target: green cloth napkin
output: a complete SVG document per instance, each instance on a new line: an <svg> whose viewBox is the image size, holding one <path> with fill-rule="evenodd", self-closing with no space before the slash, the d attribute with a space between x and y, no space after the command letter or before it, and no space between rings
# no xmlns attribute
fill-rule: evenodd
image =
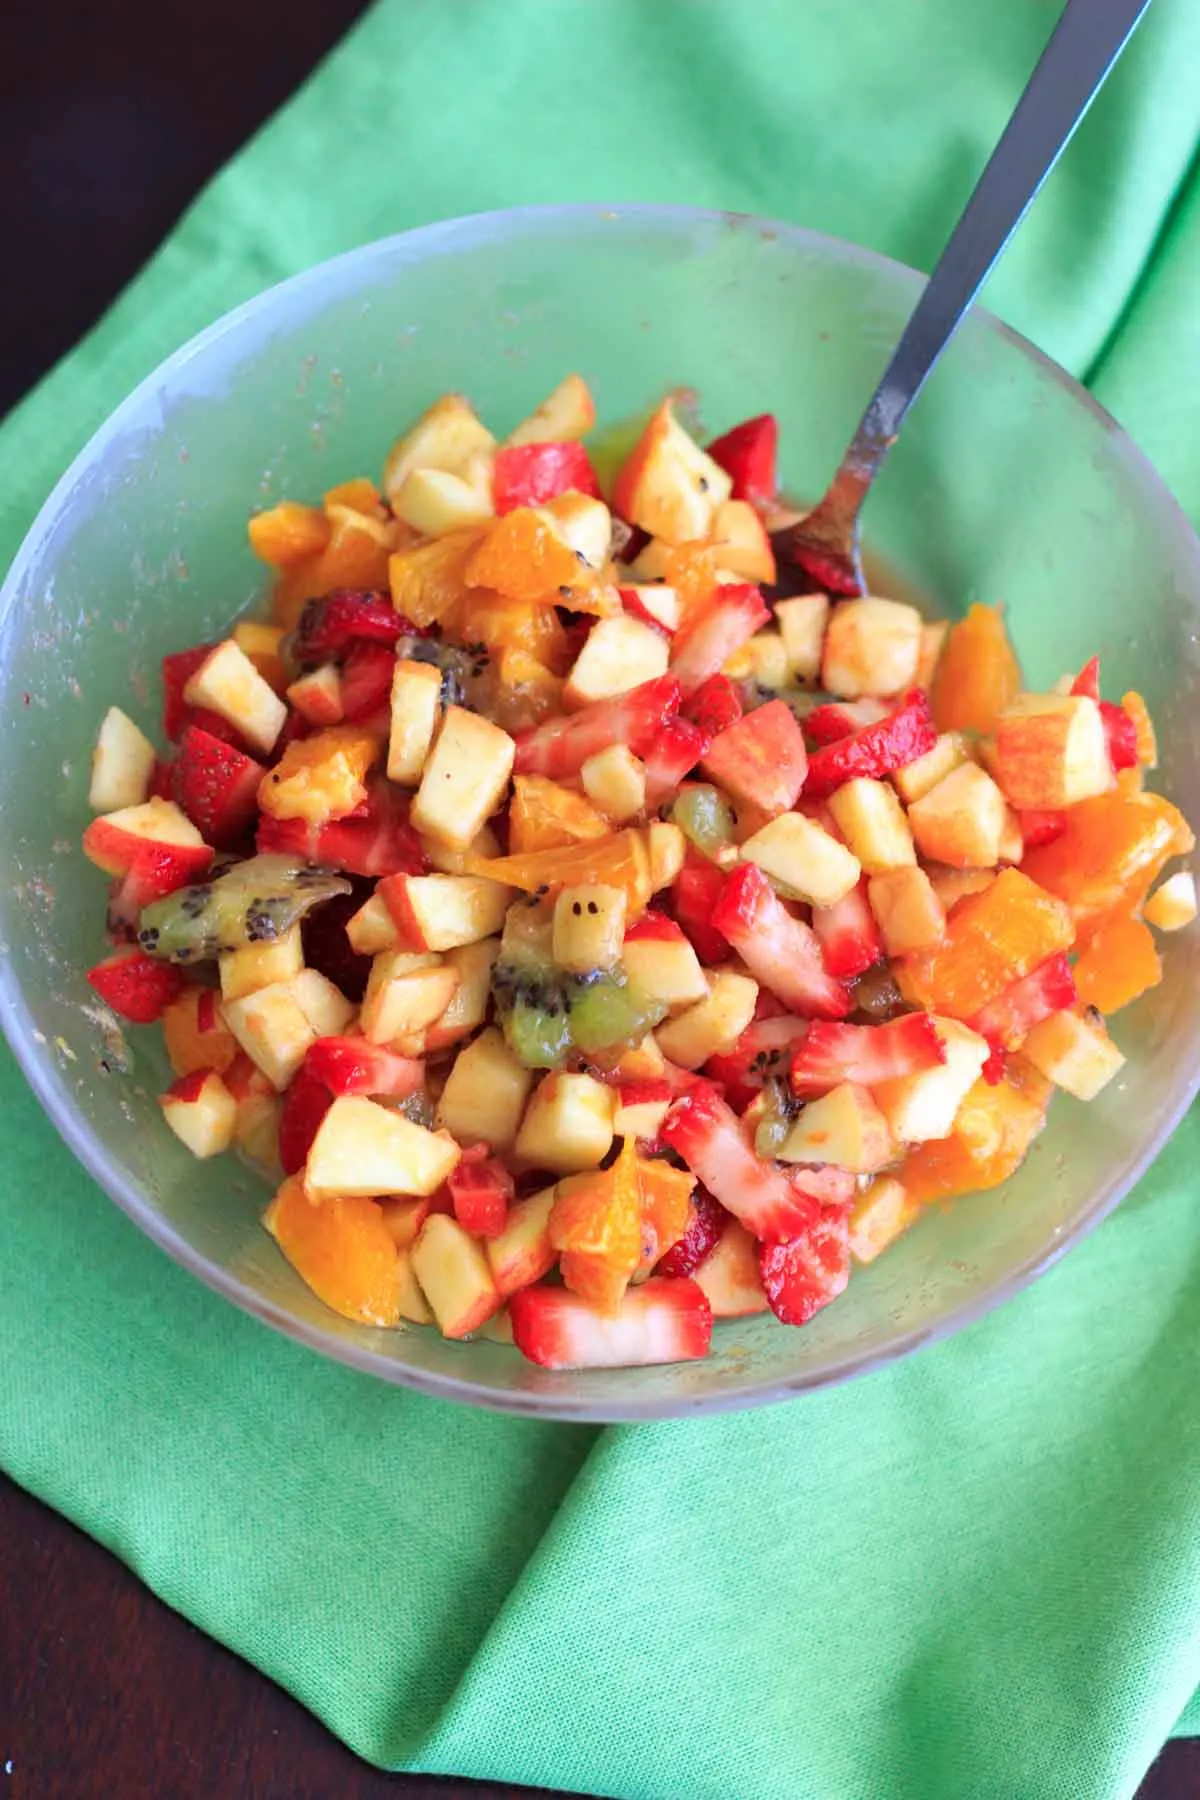
<svg viewBox="0 0 1200 1800"><path fill-rule="evenodd" d="M734 1418L597 1432L474 1414L375 1385L268 1333L176 1270L94 1188L53 1136L6 1055L0 1059L0 1460L11 1474L114 1550L175 1608L274 1676L373 1762L654 1800L1109 1800L1128 1795L1182 1714L1200 1683L1200 1259L1192 1192L1200 1139L1194 1117L1115 1217L1037 1286L953 1341L840 1390ZM439 217L526 201L638 199L745 209L802 221L929 267L1054 22L1049 0L977 8L949 0L886 7L865 0L383 0L300 94L216 181L101 325L14 414L0 435L5 558L63 465L131 385L188 334L271 281L354 244ZM1190 0L1160 0L1028 220L988 294L995 308L1097 388L1200 516L1200 448L1188 371L1200 365L1199 13Z"/></svg>

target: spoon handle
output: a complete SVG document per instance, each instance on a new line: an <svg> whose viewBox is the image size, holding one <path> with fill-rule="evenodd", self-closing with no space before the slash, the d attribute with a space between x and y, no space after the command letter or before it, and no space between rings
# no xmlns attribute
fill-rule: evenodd
<svg viewBox="0 0 1200 1800"><path fill-rule="evenodd" d="M869 485L898 432L903 419L993 265L1074 132L1146 8L1150 0L1068 0L1065 9L922 294L850 444L839 475L862 494Z"/></svg>

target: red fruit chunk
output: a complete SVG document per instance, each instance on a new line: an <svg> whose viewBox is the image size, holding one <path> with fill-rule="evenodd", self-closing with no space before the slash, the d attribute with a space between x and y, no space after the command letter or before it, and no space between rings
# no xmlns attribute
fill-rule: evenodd
<svg viewBox="0 0 1200 1800"><path fill-rule="evenodd" d="M475 1237L496 1238L504 1231L515 1190L514 1178L498 1159L487 1157L481 1160L463 1160L450 1175L447 1183L452 1198L454 1215L461 1227Z"/></svg>
<svg viewBox="0 0 1200 1800"><path fill-rule="evenodd" d="M200 729L222 742L244 751L248 747L237 728L220 714L208 708L188 705L183 707L179 715L178 735L182 736L190 727Z"/></svg>
<svg viewBox="0 0 1200 1800"><path fill-rule="evenodd" d="M708 445L707 452L732 478L732 497L761 507L774 499L777 487L776 466L778 428L774 415L764 414L743 421Z"/></svg>
<svg viewBox="0 0 1200 1800"><path fill-rule="evenodd" d="M666 723L643 755L645 770L645 810L652 814L677 790L680 784L701 759L709 745L710 739L700 726L682 717L676 717Z"/></svg>
<svg viewBox="0 0 1200 1800"><path fill-rule="evenodd" d="M322 598L309 600L301 613L294 637L294 654L301 663L316 663L343 654L356 639L387 645L393 644L401 635L416 630L394 607L386 593L342 588Z"/></svg>
<svg viewBox="0 0 1200 1800"><path fill-rule="evenodd" d="M1112 702L1100 701L1099 708L1106 736L1109 755L1114 771L1135 767L1139 760L1137 728L1134 721L1122 707Z"/></svg>
<svg viewBox="0 0 1200 1800"><path fill-rule="evenodd" d="M1030 1030L1048 1016L1075 1005L1079 997L1066 952L1058 952L1012 983L973 1016L968 1025L992 1044L1006 1050L1016 1049Z"/></svg>
<svg viewBox="0 0 1200 1800"><path fill-rule="evenodd" d="M706 774L738 800L755 805L771 815L793 808L805 782L808 760L802 729L785 702L775 699L753 711L715 737L701 760Z"/></svg>
<svg viewBox="0 0 1200 1800"><path fill-rule="evenodd" d="M147 797L170 800L175 798L175 775L176 759L165 760L156 757L148 787Z"/></svg>
<svg viewBox="0 0 1200 1800"><path fill-rule="evenodd" d="M174 775L175 795L179 805L210 843L221 849L234 847L246 835L256 816L258 786L266 771L262 764L204 730L190 724L183 733Z"/></svg>
<svg viewBox="0 0 1200 1800"><path fill-rule="evenodd" d="M808 1021L783 1013L767 1018L754 1020L743 1032L730 1052L710 1057L705 1066L705 1072L724 1085L730 1104L737 1110L743 1110L771 1077L786 1073L791 1059L791 1051L810 1029Z"/></svg>
<svg viewBox="0 0 1200 1800"><path fill-rule="evenodd" d="M629 927L625 934L625 941L677 941L685 935L680 926L673 920L653 909L649 909Z"/></svg>
<svg viewBox="0 0 1200 1800"><path fill-rule="evenodd" d="M661 1128L661 1136L722 1205L759 1239L778 1240L793 1238L819 1216L820 1204L778 1167L759 1158L744 1138L737 1116L713 1089L706 1086L696 1086L675 1101Z"/></svg>
<svg viewBox="0 0 1200 1800"><path fill-rule="evenodd" d="M933 747L937 734L924 690L914 688L899 707L882 720L816 752L810 761L805 788L806 799L821 799L852 778L881 779L917 759Z"/></svg>
<svg viewBox="0 0 1200 1800"><path fill-rule="evenodd" d="M838 742L885 718L890 710L885 704L871 697L865 697L855 701L831 702L816 708L804 718L804 731L808 739L818 746L824 746Z"/></svg>
<svg viewBox="0 0 1200 1800"><path fill-rule="evenodd" d="M1025 851L1053 842L1064 833L1067 827L1067 816L1065 811L1049 809L1028 809L1017 812Z"/></svg>
<svg viewBox="0 0 1200 1800"><path fill-rule="evenodd" d="M212 863L212 850L207 846L176 846L146 841L138 851L126 873L115 881L110 891L109 910L110 918L117 923L136 924L139 913L154 901L182 887L202 880ZM87 832L83 841L87 849Z"/></svg>
<svg viewBox="0 0 1200 1800"><path fill-rule="evenodd" d="M397 1098L406 1097L421 1088L424 1076L424 1063L357 1036L347 1035L321 1038L308 1049L303 1066L306 1072L320 1080L333 1096L362 1095Z"/></svg>
<svg viewBox="0 0 1200 1800"><path fill-rule="evenodd" d="M1100 684L1099 679L1100 663L1098 655L1093 655L1085 665L1076 678L1070 691L1073 696L1088 697L1099 704L1100 698Z"/></svg>
<svg viewBox="0 0 1200 1800"><path fill-rule="evenodd" d="M163 690L163 730L166 737L173 741L179 737L184 727L189 709L183 697L185 687L192 676L216 647L210 643L164 656L160 665Z"/></svg>
<svg viewBox="0 0 1200 1800"><path fill-rule="evenodd" d="M407 799L382 784L376 784L368 800L366 814L316 826L299 819L278 820L268 815L261 816L255 841L259 853L284 852L355 875L380 876L397 873L420 874L427 872L428 864L419 839L409 824Z"/></svg>
<svg viewBox="0 0 1200 1800"><path fill-rule="evenodd" d="M135 950L110 956L87 972L86 979L109 1007L121 1017L135 1024L153 1024L160 1018L166 1006L178 996L183 986L183 976L175 965L161 961Z"/></svg>
<svg viewBox="0 0 1200 1800"><path fill-rule="evenodd" d="M745 644L771 616L758 587L749 583L717 584L709 601L675 633L672 646L671 671L689 692L720 671L732 655Z"/></svg>
<svg viewBox="0 0 1200 1800"><path fill-rule="evenodd" d="M332 1104L334 1096L324 1082L308 1069L306 1059L286 1091L280 1116L278 1134L278 1153L285 1175L295 1175L303 1168L321 1123Z"/></svg>
<svg viewBox="0 0 1200 1800"><path fill-rule="evenodd" d="M650 750L662 729L678 712L683 693L679 682L672 674L655 678L617 697L595 702L570 715L553 718L517 738L514 773L541 774L557 780L575 775L589 757L613 744L625 744L638 756Z"/></svg>
<svg viewBox="0 0 1200 1800"><path fill-rule="evenodd" d="M598 480L584 447L579 442L545 442L503 448L497 453L493 468L493 502L497 516L502 516L515 508L540 505L570 491L599 498Z"/></svg>
<svg viewBox="0 0 1200 1800"><path fill-rule="evenodd" d="M831 975L846 981L852 980L880 961L884 955L884 947L867 895L865 879L833 906L812 909L812 926L820 943L826 968Z"/></svg>
<svg viewBox="0 0 1200 1800"><path fill-rule="evenodd" d="M711 738L736 723L743 715L743 705L738 687L728 676L719 673L711 676L697 688L685 705L685 715Z"/></svg>
<svg viewBox="0 0 1200 1800"><path fill-rule="evenodd" d="M672 902L676 920L692 944L701 962L708 966L727 960L730 947L711 923L712 913L724 887L724 877L720 869L693 849L689 849L683 867L672 886Z"/></svg>
<svg viewBox="0 0 1200 1800"><path fill-rule="evenodd" d="M833 1019L845 1018L853 1006L846 988L828 973L817 938L810 928L788 912L758 865L746 862L727 875L710 922L741 956L749 971L800 1016Z"/></svg>
<svg viewBox="0 0 1200 1800"><path fill-rule="evenodd" d="M805 1097L821 1094L845 1081L868 1087L880 1082L929 1070L946 1062L945 1047L929 1014L913 1013L876 1026L814 1023L792 1058L791 1081L794 1092Z"/></svg>
<svg viewBox="0 0 1200 1800"><path fill-rule="evenodd" d="M341 675L341 693L343 716L347 723L361 722L388 705L396 658L394 653L387 645L375 642L363 641L352 644L343 663Z"/></svg>
<svg viewBox="0 0 1200 1800"><path fill-rule="evenodd" d="M656 1266L656 1272L662 1276L676 1278L690 1276L718 1242L730 1217L729 1213L704 1186L698 1185L693 1194L688 1225L682 1237L665 1253Z"/></svg>
<svg viewBox="0 0 1200 1800"><path fill-rule="evenodd" d="M669 1280L655 1276L628 1291L614 1314L607 1314L564 1288L535 1285L520 1290L509 1297L509 1308L515 1344L530 1361L550 1369L636 1366L699 1359L708 1354L712 1327L711 1309L701 1290L690 1280Z"/></svg>
<svg viewBox="0 0 1200 1800"><path fill-rule="evenodd" d="M1007 1053L997 1045L993 1045L988 1056L980 1071L981 1077L990 1087L998 1086L1005 1078L1007 1071ZM937 1148L936 1143L933 1148Z"/></svg>
<svg viewBox="0 0 1200 1800"><path fill-rule="evenodd" d="M790 1241L762 1245L759 1257L760 1275L772 1310L782 1323L802 1326L846 1288L849 1279L850 1263L848 1220L843 1212L824 1213L812 1226Z"/></svg>

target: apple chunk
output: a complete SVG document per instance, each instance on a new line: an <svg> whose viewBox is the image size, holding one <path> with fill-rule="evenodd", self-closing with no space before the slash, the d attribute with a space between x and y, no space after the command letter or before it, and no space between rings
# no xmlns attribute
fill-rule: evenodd
<svg viewBox="0 0 1200 1800"><path fill-rule="evenodd" d="M930 1015L945 1052L945 1063L916 1073L875 1084L873 1095L894 1136L900 1143L916 1143L944 1138L951 1132L958 1109L989 1057L991 1049L985 1039L961 1023L947 1017Z"/></svg>
<svg viewBox="0 0 1200 1800"><path fill-rule="evenodd" d="M1022 695L999 715L995 729L995 777L1008 800L1019 809L1061 809L1108 791L1114 781L1103 718L1097 703L1085 695Z"/></svg>
<svg viewBox="0 0 1200 1800"><path fill-rule="evenodd" d="M417 469L439 469L455 475L464 475L473 458L494 449L495 441L462 394L451 393L443 396L430 407L413 428L393 445L385 463L383 485L387 498L395 505L410 473Z"/></svg>
<svg viewBox="0 0 1200 1800"><path fill-rule="evenodd" d="M389 780L413 788L419 783L434 737L441 709L442 671L430 664L400 658L394 668L390 702L390 731L386 770Z"/></svg>
<svg viewBox="0 0 1200 1800"><path fill-rule="evenodd" d="M217 713L236 729L250 746L265 754L272 750L287 719L287 708L242 649L230 638L219 644L193 674L185 685L183 697L188 705L208 708Z"/></svg>
<svg viewBox="0 0 1200 1800"><path fill-rule="evenodd" d="M742 858L756 863L771 880L781 884L788 895L820 907L832 907L856 887L862 871L858 859L816 821L796 812L786 812L769 821L741 843Z"/></svg>
<svg viewBox="0 0 1200 1800"><path fill-rule="evenodd" d="M908 822L921 857L952 867L991 867L999 860L1009 819L1009 809L1005 796L989 774L973 762L961 762L908 807Z"/></svg>
<svg viewBox="0 0 1200 1800"><path fill-rule="evenodd" d="M596 415L595 403L584 379L576 373L571 373L505 440L509 446L575 441L586 435L594 426Z"/></svg>
<svg viewBox="0 0 1200 1800"><path fill-rule="evenodd" d="M830 1163L856 1174L872 1174L893 1158L897 1149L886 1119L866 1088L846 1081L829 1090L826 1094L807 1103L777 1153L780 1160L797 1163Z"/></svg>
<svg viewBox="0 0 1200 1800"><path fill-rule="evenodd" d="M843 601L833 608L825 636L822 661L822 680L829 692L844 698L893 695L913 684L921 643L921 617L913 606L884 599L868 597Z"/></svg>
<svg viewBox="0 0 1200 1800"><path fill-rule="evenodd" d="M209 1069L183 1076L161 1097L160 1103L167 1125L194 1156L203 1159L225 1152L233 1142L237 1113L237 1102L218 1073Z"/></svg>
<svg viewBox="0 0 1200 1800"><path fill-rule="evenodd" d="M483 1141L496 1148L507 1148L515 1140L534 1074L513 1055L499 1030L489 1027L458 1054L447 1078L438 1107L439 1122L463 1143Z"/></svg>
<svg viewBox="0 0 1200 1800"><path fill-rule="evenodd" d="M1109 1037L1100 1015L1090 1010L1083 1014L1060 1010L1033 1027L1021 1044L1021 1053L1048 1079L1064 1091L1081 1100L1092 1100L1124 1066L1125 1058Z"/></svg>
<svg viewBox="0 0 1200 1800"><path fill-rule="evenodd" d="M458 1144L445 1132L435 1133L371 1099L359 1095L335 1098L316 1134L305 1166L304 1183L310 1198L317 1201L334 1196L426 1195L435 1192L457 1165L461 1155Z"/></svg>
<svg viewBox="0 0 1200 1800"><path fill-rule="evenodd" d="M414 829L454 848L466 848L499 804L511 776L516 747L511 736L490 721L461 707L448 708L422 775L410 816Z"/></svg>
<svg viewBox="0 0 1200 1800"><path fill-rule="evenodd" d="M711 1056L728 1053L753 1017L758 995L758 984L749 977L730 970L718 970L709 977L709 991L704 999L676 1015L656 1030L656 1040L665 1057L682 1067L695 1070Z"/></svg>
<svg viewBox="0 0 1200 1800"><path fill-rule="evenodd" d="M499 1309L503 1299L494 1281L489 1263L481 1247L447 1214L433 1213L425 1222L411 1252L411 1265L441 1333L448 1338L459 1339L477 1330Z"/></svg>
<svg viewBox="0 0 1200 1800"><path fill-rule="evenodd" d="M488 938L501 930L513 890L488 878L467 875L437 874L418 876L399 874L384 878L377 890L392 914L403 944L412 950L445 951Z"/></svg>
<svg viewBox="0 0 1200 1800"><path fill-rule="evenodd" d="M225 1024L242 1049L280 1092L287 1088L311 1045L318 1036L296 992L294 980L277 982L221 1005Z"/></svg>
<svg viewBox="0 0 1200 1800"><path fill-rule="evenodd" d="M612 1146L615 1091L586 1073L551 1073L544 1076L528 1105L516 1142L516 1152L533 1165L566 1175L598 1167Z"/></svg>
<svg viewBox="0 0 1200 1800"><path fill-rule="evenodd" d="M626 614L599 619L592 628L568 676L562 695L565 707L579 707L626 692L665 673L669 662L669 644L663 632Z"/></svg>
<svg viewBox="0 0 1200 1800"><path fill-rule="evenodd" d="M88 799L92 810L102 813L139 805L146 800L156 758L154 747L132 720L116 706L109 708L102 722L92 757L92 771Z"/></svg>
<svg viewBox="0 0 1200 1800"><path fill-rule="evenodd" d="M870 1263L912 1224L921 1211L920 1206L899 1181L891 1177L880 1176L858 1198L851 1211L849 1225L851 1255L860 1264Z"/></svg>
<svg viewBox="0 0 1200 1800"><path fill-rule="evenodd" d="M503 1232L484 1246L494 1281L501 1295L505 1296L542 1278L552 1267L557 1255L550 1240L549 1220L558 1189L554 1184L511 1206Z"/></svg>
<svg viewBox="0 0 1200 1800"><path fill-rule="evenodd" d="M458 974L433 954L384 950L375 955L362 1002L361 1030L372 1043L389 1044L406 1035L421 1031L442 1017L458 985Z"/></svg>
<svg viewBox="0 0 1200 1800"><path fill-rule="evenodd" d="M731 497L732 482L728 474L693 441L676 417L670 397L658 407L620 470L614 490L615 509L628 521L672 545L708 536L717 507Z"/></svg>

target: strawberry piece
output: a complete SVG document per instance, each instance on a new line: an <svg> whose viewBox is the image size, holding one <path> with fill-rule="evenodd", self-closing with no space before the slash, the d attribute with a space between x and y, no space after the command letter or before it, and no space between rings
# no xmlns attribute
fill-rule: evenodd
<svg viewBox="0 0 1200 1800"><path fill-rule="evenodd" d="M305 1057L303 1068L323 1084L334 1097L352 1095L404 1098L420 1089L424 1078L424 1064L359 1036L347 1035L321 1038L311 1045Z"/></svg>
<svg viewBox="0 0 1200 1800"><path fill-rule="evenodd" d="M867 895L865 879L831 907L812 908L812 925L821 946L825 966L831 975L846 981L853 980L880 961L884 955L884 947Z"/></svg>
<svg viewBox="0 0 1200 1800"><path fill-rule="evenodd" d="M711 924L711 915L724 887L724 877L720 869L689 847L684 864L672 887L672 902L676 920L692 944L701 962L706 965L718 964L728 958L729 948L724 938Z"/></svg>
<svg viewBox="0 0 1200 1800"><path fill-rule="evenodd" d="M1053 842L1064 834L1067 828L1067 816L1065 811L1050 809L1026 809L1017 812L1025 851Z"/></svg>
<svg viewBox="0 0 1200 1800"><path fill-rule="evenodd" d="M1100 684L1099 680L1100 664L1098 655L1093 655L1084 666L1075 680L1070 691L1072 696L1087 697L1098 703L1100 699Z"/></svg>
<svg viewBox="0 0 1200 1800"><path fill-rule="evenodd" d="M758 586L749 583L717 584L711 597L675 634L672 647L671 671L687 691L695 690L710 677L720 672L724 665L771 617Z"/></svg>
<svg viewBox="0 0 1200 1800"><path fill-rule="evenodd" d="M212 862L212 850L207 846L176 846L147 842L138 851L126 873L115 880L110 891L109 919L117 924L136 925L141 910L181 887L203 880Z"/></svg>
<svg viewBox="0 0 1200 1800"><path fill-rule="evenodd" d="M88 970L85 978L111 1009L121 1017L135 1024L150 1024L158 1021L167 1005L178 997L183 987L182 972L173 964L155 959L138 950L114 954Z"/></svg>
<svg viewBox="0 0 1200 1800"><path fill-rule="evenodd" d="M739 954L752 974L801 1017L843 1019L853 1007L846 988L828 973L817 938L811 928L790 915L760 868L752 862L739 865L726 878L710 922Z"/></svg>
<svg viewBox="0 0 1200 1800"><path fill-rule="evenodd" d="M163 657L161 664L161 675L163 690L163 734L171 741L178 739L184 728L189 708L183 697L187 683L215 648L213 644L204 644Z"/></svg>
<svg viewBox="0 0 1200 1800"><path fill-rule="evenodd" d="M677 941L683 938L684 934L680 926L664 914L654 909L649 909L625 931L625 941Z"/></svg>
<svg viewBox="0 0 1200 1800"><path fill-rule="evenodd" d="M673 796L680 784L705 754L710 742L708 735L700 726L683 717L674 717L666 723L643 754L645 769L645 810L653 814L666 799Z"/></svg>
<svg viewBox="0 0 1200 1800"><path fill-rule="evenodd" d="M380 876L398 873L423 874L429 867L419 839L408 822L408 800L378 782L369 794L366 814L314 826L301 819L278 820L266 814L260 817L255 844L260 853L281 852L358 875Z"/></svg>
<svg viewBox="0 0 1200 1800"><path fill-rule="evenodd" d="M698 687L687 702L684 709L685 715L711 738L733 725L743 716L743 705L738 687L728 676L718 673L711 676Z"/></svg>
<svg viewBox="0 0 1200 1800"><path fill-rule="evenodd" d="M238 749L193 724L184 729L174 775L175 797L179 805L208 841L220 849L234 848L249 830L256 816L258 787L266 771L264 766Z"/></svg>
<svg viewBox="0 0 1200 1800"><path fill-rule="evenodd" d="M762 1245L759 1255L760 1276L772 1311L782 1323L798 1326L806 1325L817 1312L843 1292L849 1281L850 1263L848 1219L843 1212L824 1213L811 1227L789 1241Z"/></svg>
<svg viewBox="0 0 1200 1800"><path fill-rule="evenodd" d="M737 1115L710 1087L696 1086L675 1101L661 1129L661 1136L720 1203L758 1238L775 1241L794 1238L819 1216L821 1203L778 1167L759 1158L743 1136Z"/></svg>
<svg viewBox="0 0 1200 1800"><path fill-rule="evenodd" d="M767 813L778 814L793 807L805 783L808 760L802 729L784 700L773 700L753 711L713 739L702 760L705 773L738 800L757 806Z"/></svg>
<svg viewBox="0 0 1200 1800"><path fill-rule="evenodd" d="M278 1153L285 1175L294 1175L303 1168L320 1125L333 1103L334 1096L324 1082L307 1069L307 1058L286 1090L280 1116L278 1134Z"/></svg>
<svg viewBox="0 0 1200 1800"><path fill-rule="evenodd" d="M670 1280L655 1276L628 1291L614 1314L609 1315L567 1289L534 1284L511 1295L509 1305L515 1345L530 1361L548 1369L564 1369L634 1366L702 1359L708 1353L712 1328L711 1308L701 1290L690 1280Z"/></svg>
<svg viewBox="0 0 1200 1800"><path fill-rule="evenodd" d="M875 1026L814 1023L792 1058L791 1083L795 1093L806 1098L821 1094L845 1081L868 1087L887 1080L922 1072L946 1063L945 1047L930 1016L915 1012Z"/></svg>
<svg viewBox="0 0 1200 1800"><path fill-rule="evenodd" d="M743 421L709 444L706 451L732 478L732 498L747 501L758 508L774 500L777 486L776 467L778 428L774 415L764 414Z"/></svg>
<svg viewBox="0 0 1200 1800"><path fill-rule="evenodd" d="M388 706L396 658L394 652L385 644L361 640L351 645L342 667L341 678L341 697L344 720L349 723L363 722L378 710Z"/></svg>
<svg viewBox="0 0 1200 1800"><path fill-rule="evenodd" d="M416 629L405 617L397 612L388 595L378 591L339 589L322 598L309 600L302 611L294 636L294 654L301 664L317 663L343 654L356 639L390 646L402 635Z"/></svg>
<svg viewBox="0 0 1200 1800"><path fill-rule="evenodd" d="M810 1028L808 1022L785 1013L752 1021L741 1034L731 1051L710 1057L704 1071L724 1085L730 1104L738 1111L743 1111L769 1078L787 1072L792 1050Z"/></svg>
<svg viewBox="0 0 1200 1800"><path fill-rule="evenodd" d="M1015 1050L1030 1030L1048 1016L1075 1005L1078 1000L1076 985L1066 952L1058 952L1048 958L1023 977L1015 981L975 1014L969 1022L971 1028L1000 1049Z"/></svg>
<svg viewBox="0 0 1200 1800"><path fill-rule="evenodd" d="M356 883L356 891L330 899L306 914L301 925L304 958L306 965L319 971L353 1002L361 1002L370 973L371 957L353 951L346 933L347 921L359 910L370 890Z"/></svg>
<svg viewBox="0 0 1200 1800"><path fill-rule="evenodd" d="M890 709L882 702L869 696L855 701L829 702L814 709L804 719L804 731L809 740L820 747L838 742L885 718Z"/></svg>
<svg viewBox="0 0 1200 1800"><path fill-rule="evenodd" d="M176 759L168 759L156 758L148 785L147 798L156 798L170 800L175 799L175 779Z"/></svg>
<svg viewBox="0 0 1200 1800"><path fill-rule="evenodd" d="M982 1066L980 1073L983 1080L990 1086L997 1086L1004 1080L1007 1070L1007 1053L998 1045L992 1044L988 1058Z"/></svg>
<svg viewBox="0 0 1200 1800"><path fill-rule="evenodd" d="M462 1227L474 1237L497 1238L504 1231L515 1190L513 1177L501 1162L491 1157L472 1161L463 1160L446 1180L452 1199L454 1216Z"/></svg>
<svg viewBox="0 0 1200 1800"><path fill-rule="evenodd" d="M670 674L653 679L615 698L597 701L570 715L555 717L517 738L514 772L540 774L556 779L574 776L589 757L613 744L626 744L635 754L642 755L651 749L659 733L678 712L683 692L678 680Z"/></svg>
<svg viewBox="0 0 1200 1800"><path fill-rule="evenodd" d="M586 451L581 443L572 441L534 443L503 448L496 454L492 478L493 502L497 516L502 516L517 507L541 505L567 492L574 491L596 498L600 497L598 481Z"/></svg>
<svg viewBox="0 0 1200 1800"><path fill-rule="evenodd" d="M817 751L810 761L805 786L806 799L821 799L852 778L882 779L931 750L938 737L924 690L916 688L907 694L902 704L883 719Z"/></svg>
<svg viewBox="0 0 1200 1800"><path fill-rule="evenodd" d="M682 1237L665 1253L656 1266L656 1273L665 1277L677 1278L691 1275L707 1256L719 1240L731 1215L703 1185L698 1185L693 1193L689 1221Z"/></svg>
<svg viewBox="0 0 1200 1800"><path fill-rule="evenodd" d="M1139 760L1137 728L1135 722L1122 707L1114 703L1102 700L1098 703L1105 732L1110 760L1114 771L1135 767Z"/></svg>

